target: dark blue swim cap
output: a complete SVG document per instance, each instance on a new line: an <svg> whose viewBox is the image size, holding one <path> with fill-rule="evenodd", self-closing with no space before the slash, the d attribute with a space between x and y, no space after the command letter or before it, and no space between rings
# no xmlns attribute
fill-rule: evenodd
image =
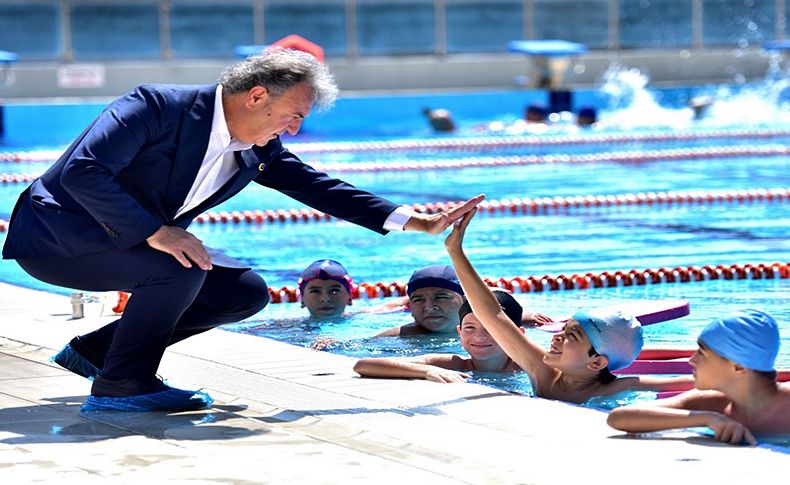
<svg viewBox="0 0 790 485"><path fill-rule="evenodd" d="M521 321L523 313L523 308L515 299L512 295L502 290L493 289L492 292L496 298L507 317L517 326L521 327L522 325ZM459 322L462 322L466 315L473 312L468 301L465 299L459 310Z"/></svg>
<svg viewBox="0 0 790 485"><path fill-rule="evenodd" d="M422 288L433 287L443 288L457 293L463 295L463 290L454 270L451 266L435 265L422 268L414 272L409 280L407 287L407 293L409 296L415 291Z"/></svg>

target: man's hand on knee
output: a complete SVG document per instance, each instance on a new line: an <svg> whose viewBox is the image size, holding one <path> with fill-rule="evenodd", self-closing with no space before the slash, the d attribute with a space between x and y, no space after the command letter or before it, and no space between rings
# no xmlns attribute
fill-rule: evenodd
<svg viewBox="0 0 790 485"><path fill-rule="evenodd" d="M197 238L187 231L178 227L168 226L161 226L157 231L146 239L148 245L152 248L169 254L176 258L185 268L192 268L192 261L204 270L212 270L211 260L200 239Z"/></svg>

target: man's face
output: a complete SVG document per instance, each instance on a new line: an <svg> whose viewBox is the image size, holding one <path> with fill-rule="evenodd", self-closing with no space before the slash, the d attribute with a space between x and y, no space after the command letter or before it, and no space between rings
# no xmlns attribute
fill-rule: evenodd
<svg viewBox="0 0 790 485"><path fill-rule="evenodd" d="M267 89L259 86L252 89L246 94L245 103L239 115L239 122L233 128L232 136L242 142L263 146L273 139L286 133L293 135L297 134L305 117L310 113L314 100L313 93L307 84L298 84L276 97L271 96Z"/></svg>
<svg viewBox="0 0 790 485"><path fill-rule="evenodd" d="M312 317L319 318L330 318L342 315L348 302L350 297L346 288L337 281L329 279L315 279L308 282L304 290L302 297L303 304L307 307Z"/></svg>
<svg viewBox="0 0 790 485"><path fill-rule="evenodd" d="M432 287L417 289L409 297L411 311L417 325L431 332L444 333L453 333L459 324L458 311L463 302L462 295L444 288Z"/></svg>

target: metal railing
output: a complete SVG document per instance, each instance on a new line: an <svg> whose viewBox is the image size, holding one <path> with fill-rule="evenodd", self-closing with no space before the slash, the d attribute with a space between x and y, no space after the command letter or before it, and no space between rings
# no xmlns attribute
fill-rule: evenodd
<svg viewBox="0 0 790 485"><path fill-rule="evenodd" d="M637 0L493 0L488 2L480 0L288 0L144 0L34 0L26 1L0 0L0 13L11 8L23 13L25 8L48 8L55 12L58 33L38 31L35 35L52 35L54 52L27 55L20 49L21 61L32 58L71 61L75 59L114 57L106 52L97 55L75 48L75 35L84 36L84 32L76 32L75 21L75 8L80 21L84 23L92 8L118 9L128 7L144 10L147 17L157 16L158 31L139 34L156 36L159 47L158 52L136 56L133 51L124 57L171 59L177 57L198 57L192 54L182 55L174 47L174 7L181 12L195 6L222 6L249 10L250 28L248 43L263 44L274 41L272 32L267 30L267 20L285 8L304 16L304 22L294 23L293 28L296 34L305 23L313 22L318 25L327 19L309 19L309 8L318 7L334 9L343 24L342 47L336 47L335 57L355 58L371 54L364 34L376 28L371 21L386 23L386 18L369 13L377 8L403 9L402 15L422 15L429 10L433 18L426 36L432 39L433 45L407 53L442 56L452 53L463 53L465 48L455 46L448 40L450 32L458 33L459 26L452 23L451 14L465 8L473 12L477 9L481 14L493 6L512 12L520 11L521 15L498 19L502 26L518 32L523 39L536 39L548 30L556 31L569 21L566 14L579 7L607 9L598 15L601 21L593 49L620 49L633 47L623 40L624 31L635 27L623 24L625 12L630 14L628 22L632 21L636 5L627 2ZM717 25L717 19L711 19L711 12L722 5L745 9L754 8L755 16L768 17L762 24L752 19L721 19L732 24L735 20L748 24L744 29L747 34L757 26L763 30L756 40L783 40L787 37L786 0L755 0L750 8L734 0L725 0L724 4L694 0L655 0L654 5L664 5L665 10L688 11L679 27L681 39L670 47L700 48L712 45L705 30ZM545 17L553 9L557 10L556 25L546 26ZM238 26L220 24L215 33L218 37ZM13 34L0 32L0 43L14 40ZM112 19L121 26L125 20L121 14ZM574 25L565 26L570 34L574 34ZM22 28L18 35L34 35ZM97 25L97 32L109 27ZM387 54L388 45L384 45L382 54ZM226 52L224 57L233 57L233 52ZM7 50L16 50L6 45L0 45ZM646 10L648 16L658 10ZM85 47L85 39L81 37L81 46ZM147 37L147 41L154 42L153 37ZM336 27L325 27L328 32ZM665 30L673 27L664 25Z"/></svg>

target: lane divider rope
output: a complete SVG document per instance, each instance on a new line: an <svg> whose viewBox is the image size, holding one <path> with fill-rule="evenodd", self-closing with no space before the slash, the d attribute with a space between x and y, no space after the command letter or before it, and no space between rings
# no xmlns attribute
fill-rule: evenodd
<svg viewBox="0 0 790 485"><path fill-rule="evenodd" d="M558 163L565 164L612 163L641 163L661 161L687 161L691 160L754 157L783 156L790 155L790 146L782 145L768 145L764 146L747 146L680 148L653 150L639 150L582 154L515 155L509 156L469 157L452 159L430 160L382 161L361 162L311 163L318 170L330 173L360 173L416 171L519 166Z"/></svg>
<svg viewBox="0 0 790 485"><path fill-rule="evenodd" d="M576 135L536 135L514 136L509 135L435 138L416 140L357 141L351 142L329 142L287 143L288 148L297 154L318 153L391 151L434 150L463 150L472 151L502 148L596 144L608 144L634 142L650 142L683 141L731 138L776 138L790 136L790 129L726 129L724 130L700 130L679 132L653 131L630 133L588 133Z"/></svg>
<svg viewBox="0 0 790 485"><path fill-rule="evenodd" d="M760 202L790 202L790 188L778 188L774 189L757 188L749 189L714 191L695 191L645 192L614 195L580 196L502 199L498 200L485 200L479 204L478 211L483 214L518 215L535 215L560 214L576 209L603 208L637 206L667 208L678 205L710 205L718 203L742 204ZM194 221L199 224L264 224L294 222L317 222L333 220L332 216L315 209L305 208L299 209L258 210L206 212L198 215ZM462 201L419 204L410 205L413 210L423 213L435 213L451 209L463 203ZM10 222L0 219L0 233L7 231Z"/></svg>
<svg viewBox="0 0 790 485"><path fill-rule="evenodd" d="M547 291L588 290L592 289L679 283L687 283L717 280L751 280L786 279L790 278L790 263L751 263L743 264L694 266L623 271L618 271L565 275L551 275L518 277L484 278L485 283L491 288L502 288L514 293L535 293ZM378 282L372 283L362 282L358 284L352 284L351 299L370 299L406 296L406 284L399 282ZM299 302L301 297L298 287L285 286L278 289L268 287L271 304ZM119 290L117 304L111 309L116 313L123 312L130 294Z"/></svg>
<svg viewBox="0 0 790 485"><path fill-rule="evenodd" d="M40 175L30 174L0 174L0 184L30 183L34 181Z"/></svg>
<svg viewBox="0 0 790 485"><path fill-rule="evenodd" d="M790 202L790 188L779 188L773 189L756 188L739 190L646 192L613 195L601 195L531 198L518 198L494 200L484 200L478 207L479 212L484 214L517 215L536 215L559 214L578 209L624 207L647 207L668 208L681 205L710 205L720 203L743 204L759 202ZM290 222L320 222L332 220L333 216L311 208L297 209L228 211L212 211L198 215L194 221L199 224L264 224ZM437 213L460 205L463 201L416 204L410 206L413 210L423 213Z"/></svg>
<svg viewBox="0 0 790 485"><path fill-rule="evenodd" d="M25 151L5 152L0 152L0 162L51 162L56 160L63 154L64 150L29 150Z"/></svg>
<svg viewBox="0 0 790 485"><path fill-rule="evenodd" d="M488 136L437 138L414 140L391 140L340 142L299 142L287 143L288 148L299 155L329 153L394 151L423 151L446 150L476 151L522 147L557 146L569 145L634 143L706 140L713 139L760 139L790 137L790 129L728 129L726 130L706 130L679 132L654 131L648 132L574 135ZM24 151L0 152L0 162L50 162L59 159L64 150L28 150Z"/></svg>
<svg viewBox="0 0 790 485"><path fill-rule="evenodd" d="M694 266L637 270L565 275L553 275L518 277L484 278L487 286L506 289L514 293L534 293L538 292L622 287L674 283L686 283L717 280L784 279L790 278L790 263L755 263L743 264ZM378 282L372 283L362 282L352 285L352 299L366 299L406 296L406 284L399 282ZM298 302L300 298L298 287L286 286L278 289L269 288L270 303Z"/></svg>
<svg viewBox="0 0 790 485"><path fill-rule="evenodd" d="M659 161L695 160L717 158L761 157L790 155L790 145L745 145L721 147L674 148L654 150L638 150L607 152L588 154L562 154L468 157L451 159L431 160L380 161L360 162L317 162L310 164L318 170L331 173L360 173L416 171L517 166L554 163L571 164L582 164L607 162L622 163L641 163ZM12 183L31 182L36 176L28 174L0 174L0 183Z"/></svg>

